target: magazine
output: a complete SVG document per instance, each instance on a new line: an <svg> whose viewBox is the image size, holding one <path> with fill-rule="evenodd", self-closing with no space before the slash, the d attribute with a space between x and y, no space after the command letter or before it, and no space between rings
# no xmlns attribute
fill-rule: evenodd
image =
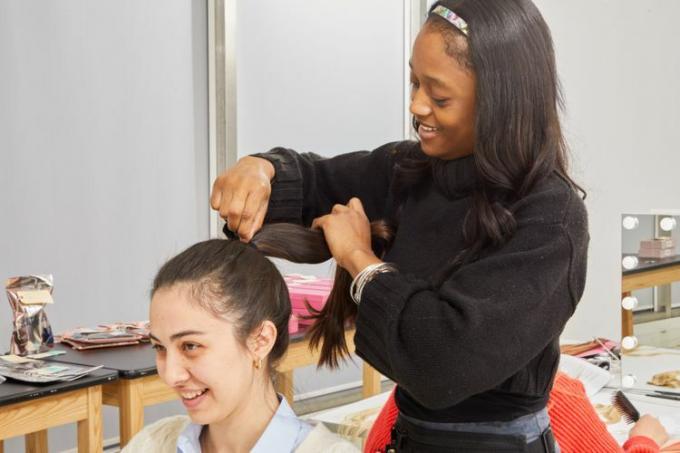
<svg viewBox="0 0 680 453"><path fill-rule="evenodd" d="M33 383L47 383L63 381L73 381L103 367L103 366L88 367L79 365L51 362L12 355L0 356L0 376L24 382Z"/></svg>
<svg viewBox="0 0 680 453"><path fill-rule="evenodd" d="M144 342L148 342L148 321L140 322L125 322L102 324L98 327L94 328L79 328L63 333L58 340L78 350L134 345Z"/></svg>

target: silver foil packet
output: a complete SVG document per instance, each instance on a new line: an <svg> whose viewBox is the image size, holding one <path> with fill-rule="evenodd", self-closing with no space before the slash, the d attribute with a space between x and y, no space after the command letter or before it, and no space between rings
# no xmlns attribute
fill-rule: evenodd
<svg viewBox="0 0 680 453"><path fill-rule="evenodd" d="M52 275L30 275L28 276L14 277L7 280L6 289L14 319L14 327L11 339L10 348L11 354L22 355L44 352L54 344L53 332L45 311L46 305L53 303L52 297L53 283Z"/></svg>

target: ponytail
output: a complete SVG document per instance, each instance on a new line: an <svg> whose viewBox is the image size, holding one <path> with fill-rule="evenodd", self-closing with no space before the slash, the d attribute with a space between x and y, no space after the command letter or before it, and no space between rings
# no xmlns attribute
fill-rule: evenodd
<svg viewBox="0 0 680 453"><path fill-rule="evenodd" d="M344 268L337 267L333 286L327 302L321 310L317 310L307 304L310 315L305 318L315 321L307 333L312 348L321 348L318 366L339 367L339 361L350 354L345 338L345 325L355 322L357 314L357 306L348 293L353 278ZM266 225L252 238L252 243L259 251L268 256L280 258L297 263L319 263L329 260L332 256L321 231L308 229L295 224L279 223ZM384 222L371 222L372 248L377 257L382 257L391 243L393 234L392 229Z"/></svg>

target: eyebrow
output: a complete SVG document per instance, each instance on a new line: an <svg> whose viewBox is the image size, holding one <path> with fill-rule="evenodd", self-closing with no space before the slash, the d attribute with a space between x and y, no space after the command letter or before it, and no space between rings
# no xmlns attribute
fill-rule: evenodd
<svg viewBox="0 0 680 453"><path fill-rule="evenodd" d="M170 336L170 338L171 342L176 340L185 336L194 335L204 335L205 333L200 331L192 330L187 330L185 331L181 331L174 334ZM149 333L149 338L159 343L161 343L161 341L156 337L153 334Z"/></svg>
<svg viewBox="0 0 680 453"><path fill-rule="evenodd" d="M437 78L425 75L424 78L429 82L432 84L437 85L443 88L448 88L448 85L444 83L444 82ZM411 70L411 74L412 72L412 63L413 62L409 61L409 67Z"/></svg>

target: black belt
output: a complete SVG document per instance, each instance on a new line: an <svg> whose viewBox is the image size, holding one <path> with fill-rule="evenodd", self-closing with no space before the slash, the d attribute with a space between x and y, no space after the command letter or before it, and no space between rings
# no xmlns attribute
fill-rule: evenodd
<svg viewBox="0 0 680 453"><path fill-rule="evenodd" d="M416 425L399 416L392 430L392 436L391 443L385 447L386 453L461 453L466 452L483 453L555 453L555 440L550 426L534 441L527 443L524 436L518 435L437 430Z"/></svg>

